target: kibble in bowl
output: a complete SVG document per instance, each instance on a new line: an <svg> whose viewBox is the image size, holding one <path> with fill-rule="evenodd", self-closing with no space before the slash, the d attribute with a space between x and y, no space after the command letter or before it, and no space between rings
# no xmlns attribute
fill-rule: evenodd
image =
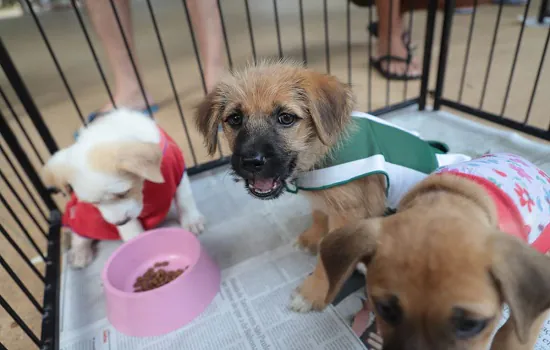
<svg viewBox="0 0 550 350"><path fill-rule="evenodd" d="M137 278L133 286L134 288L134 292L143 292L155 289L169 283L184 273L187 268L179 269L170 271L162 268L166 267L170 264L167 260L162 262L157 262L142 275Z"/></svg>
<svg viewBox="0 0 550 350"><path fill-rule="evenodd" d="M111 256L104 266L102 277L108 321L120 332L132 337L142 337L159 336L173 331L189 323L203 312L218 293L220 285L220 270L201 245L195 235L180 228L170 227L148 231L121 245Z"/></svg>

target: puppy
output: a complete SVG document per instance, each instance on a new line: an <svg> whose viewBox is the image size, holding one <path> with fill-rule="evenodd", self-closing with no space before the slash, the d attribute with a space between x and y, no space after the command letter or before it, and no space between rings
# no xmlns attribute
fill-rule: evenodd
<svg viewBox="0 0 550 350"><path fill-rule="evenodd" d="M300 294L310 308L321 309L331 302L357 262L361 261L368 265L367 293L387 350L410 349L488 349L494 332L499 323L504 302L509 306L511 316L495 336L491 350L532 350L542 324L550 315L550 258L546 255L550 250L550 177L527 160L510 154L490 154L481 158L441 168L410 191L403 199L396 214L387 217L362 220L331 233L320 244L319 264L306 282L317 294Z"/></svg>
<svg viewBox="0 0 550 350"><path fill-rule="evenodd" d="M350 221L383 215L387 207L394 207L407 190L439 166L469 159L465 155L446 154L446 146L436 142L427 142L412 133L373 116L358 112L352 112L353 98L350 88L332 76L315 72L295 63L285 61L281 62L263 62L222 79L199 106L196 121L199 131L204 135L208 151L212 154L216 151L217 126L221 125L232 151L231 164L236 175L244 180L248 193L263 200L277 198L286 190L292 192L303 191L309 195L314 210L312 226L298 237L297 245L311 252L316 252L319 240L327 233Z"/></svg>
<svg viewBox="0 0 550 350"><path fill-rule="evenodd" d="M43 177L46 184L71 194L63 218L63 225L72 230L69 260L73 267L80 268L87 266L93 260L92 240L130 240L144 231L155 227L164 220L174 199L179 212L179 219L181 226L198 235L204 228L204 218L198 210L195 203L186 171L182 152L171 138L149 117L137 112L125 109L119 109L97 118L86 127L81 129L77 141L72 145L55 153L43 168Z"/></svg>

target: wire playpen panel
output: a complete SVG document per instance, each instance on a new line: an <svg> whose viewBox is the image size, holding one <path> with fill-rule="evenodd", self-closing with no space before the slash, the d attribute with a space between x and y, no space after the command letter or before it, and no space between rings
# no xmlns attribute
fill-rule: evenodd
<svg viewBox="0 0 550 350"><path fill-rule="evenodd" d="M441 12L437 10L439 0L429 0L429 9L404 13L405 27L413 41L421 43L415 53L423 72L420 80L399 82L382 79L373 68L370 58L376 56L376 39L367 28L379 18L371 1L305 0L218 1L226 68L237 69L264 58L290 58L303 62L313 69L333 74L351 85L357 98L357 109L380 115L416 105L422 110L433 101L434 109L449 108L464 114L476 116L548 140L550 136L550 115L546 106L550 90L549 46L550 28L542 27L548 20L548 0L530 1L523 7L510 8L502 4L480 6L476 0L470 14L456 15L454 1L446 0ZM115 105L115 85L84 9L74 0L70 9L63 12L39 12L30 0L24 0L26 14L20 18L0 20L0 62L3 73L0 77L0 152L0 225L1 305L6 314L0 317L0 347L57 349L59 345L58 328L61 255L60 214L64 199L51 193L40 180L39 169L53 152L73 142L74 131L85 123L86 114L107 101ZM228 163L229 152L220 134L220 151L213 157L208 156L192 120L194 107L206 92L204 65L186 0L136 1L134 7L136 58L132 55L113 0L109 0L128 54L143 97L150 91L161 107L154 117L177 141L183 149L191 175ZM540 27L529 27L532 21Z"/></svg>

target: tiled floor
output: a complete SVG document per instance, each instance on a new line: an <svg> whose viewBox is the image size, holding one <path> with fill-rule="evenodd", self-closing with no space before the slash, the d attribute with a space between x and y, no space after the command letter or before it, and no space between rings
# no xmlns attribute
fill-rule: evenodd
<svg viewBox="0 0 550 350"><path fill-rule="evenodd" d="M215 175L206 172L192 183L200 206L212 225L204 236L203 243L228 263L234 263L272 245L286 241L307 224L307 207L303 202L290 205L277 205L249 200L244 191L227 191L230 195L221 195L217 186L235 186L222 170ZM31 18L26 17L0 21L2 38L59 145L68 145L80 121ZM83 114L96 109L108 100L73 12L44 13L40 18ZM161 0L153 2L183 107L186 122L191 123L193 107L201 98L202 90L181 1ZM186 154L187 163L193 164L184 131L168 81L144 1L135 1L134 11L138 54L144 73L146 87L161 104L157 119L179 142ZM405 85L401 82L388 85L372 71L372 91L368 92L368 54L366 26L369 10L352 7L351 20L352 85L357 96L359 110L374 109L404 99ZM503 14L483 108L500 114L519 30L516 18L524 9L505 7ZM547 29L527 28L518 58L510 98L505 114L521 121L525 116ZM495 6L487 6L478 10L462 101L478 107L496 15ZM347 81L346 5L342 0L328 0L331 72ZM232 57L236 66L241 66L252 57L243 2L223 2L223 9L228 30ZM308 60L309 66L322 71L326 70L322 1L304 1ZM470 16L456 16L454 20L445 96L456 100L459 91ZM250 2L257 56L261 57L278 55L271 1ZM279 0L283 55L300 58L302 50L296 0ZM14 283L1 283L0 292L24 318L35 332L39 331L40 317ZM529 123L547 128L548 116L546 96L550 88L549 54L547 55ZM14 270L25 282L36 299L41 303L42 285L3 240L0 246L0 256L14 264ZM0 315L0 340L10 349L31 349L19 327L11 328L12 320L2 311ZM21 117L21 123L37 146L43 158L47 153L4 76L0 74L0 86ZM3 207L0 211L0 221L29 257L37 256L10 215ZM41 249L45 249L45 240L20 205L13 204L13 209L37 241ZM421 57L426 12L415 12L413 27L413 40L420 44L417 53ZM0 159L0 169L17 190L21 190L21 185L2 155ZM208 160L199 136L191 129L191 143L197 152L198 162ZM470 133L463 136L464 146L484 148L487 141ZM256 227L261 232L255 237L239 238L240 227ZM17 202L2 180L0 186L1 194L10 203ZM420 84L414 82L407 84L406 97L415 97ZM27 195L23 197L34 217L41 218ZM22 142L32 162L40 164L26 141ZM23 141L21 130L12 119L10 124ZM437 30L434 56L436 61L439 44L439 30ZM418 124L423 128L434 127L432 122L426 120ZM0 279L6 281L11 279L2 268ZM9 115L4 103L0 103L1 113ZM46 228L44 219L38 219L41 228ZM538 1L533 1L532 10L538 8ZM64 198L56 198L61 205ZM0 146L7 148L3 139ZM442 19L438 15L438 28ZM287 222L281 226L283 216ZM98 43L93 41L100 54ZM433 81L436 72L433 64Z"/></svg>

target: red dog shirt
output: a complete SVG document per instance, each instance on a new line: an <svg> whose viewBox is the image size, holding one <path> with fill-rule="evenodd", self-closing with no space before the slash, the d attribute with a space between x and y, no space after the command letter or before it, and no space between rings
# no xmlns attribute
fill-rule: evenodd
<svg viewBox="0 0 550 350"><path fill-rule="evenodd" d="M182 152L173 139L159 127L161 137L159 146L163 149L161 172L164 178L164 183L154 183L144 180L143 195L143 208L138 218L141 224L145 230L154 228L164 220L169 210L178 186L184 174L185 166ZM117 240L121 239L116 226L105 221L100 212L95 206L89 203L79 201L73 191L64 213L62 223L73 232L87 238L98 240Z"/></svg>
<svg viewBox="0 0 550 350"><path fill-rule="evenodd" d="M435 173L449 173L469 179L483 186L494 202L497 210L500 230L519 237L541 253L550 252L550 176L537 166L525 159L516 155L506 153L488 154L476 159L439 168Z"/></svg>

